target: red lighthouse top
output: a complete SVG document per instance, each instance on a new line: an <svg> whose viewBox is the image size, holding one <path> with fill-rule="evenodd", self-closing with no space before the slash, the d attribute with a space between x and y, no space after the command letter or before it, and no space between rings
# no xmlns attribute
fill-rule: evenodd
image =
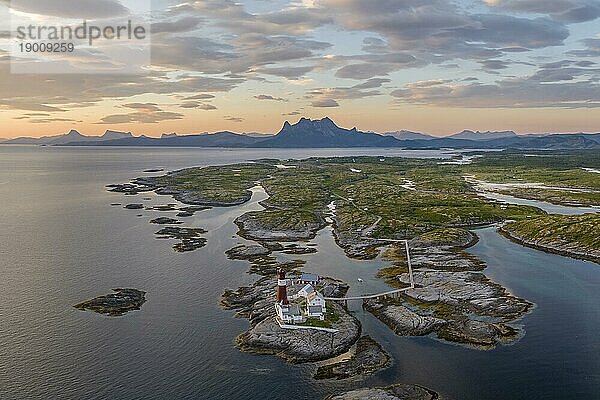
<svg viewBox="0 0 600 400"><path fill-rule="evenodd" d="M285 305L289 304L287 296L287 289L286 291L287 282L285 278L285 270L284 270L280 268L278 271L277 297L277 303Z"/></svg>

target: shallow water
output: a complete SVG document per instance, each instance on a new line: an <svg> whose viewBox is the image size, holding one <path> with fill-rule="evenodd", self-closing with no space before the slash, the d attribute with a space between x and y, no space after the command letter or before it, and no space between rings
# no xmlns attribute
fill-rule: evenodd
<svg viewBox="0 0 600 400"><path fill-rule="evenodd" d="M513 196L489 192L481 192L480 196L505 203L534 206L543 210L550 214L578 215L580 214L600 212L600 207L580 207L559 205L542 201L519 198Z"/></svg>
<svg viewBox="0 0 600 400"><path fill-rule="evenodd" d="M246 329L248 321L233 318L233 312L222 310L218 303L222 290L253 282L246 262L226 260L223 251L244 240L235 236L234 217L248 210L259 209L260 193L256 193L251 202L239 208L216 208L198 213L185 224L209 229L207 246L195 252L180 254L171 251L172 242L153 238L159 227L147 223L151 218L170 212L127 210L109 203L167 204L174 201L168 197L145 194L130 196L106 192L104 185L143 175L143 169L162 167L169 170L196 165L223 164L264 157L279 158L359 154L383 155L438 156L438 152L407 152L381 149L317 150L127 149L51 148L0 146L0 222L3 234L0 246L0 399L162 399L166 398L233 399L293 399L318 398L341 389L398 382L419 383L442 393L449 399L539 399L594 398L600 391L600 292L600 265L544 253L513 244L489 228L478 231L481 241L470 250L490 264L485 274L510 288L515 294L538 304L522 321L527 333L517 344L483 352L426 338L399 338L356 304L352 305L366 332L376 338L395 358L394 366L361 382L317 382L310 378L311 366L292 366L274 357L240 353L232 345L234 337ZM372 276L383 262L377 260L364 262L346 259L325 228L313 241L319 248L318 254L290 257L308 260L305 269L347 280L353 293L369 292L386 286ZM148 300L141 310L115 319L71 308L73 304L124 285L148 291Z"/></svg>

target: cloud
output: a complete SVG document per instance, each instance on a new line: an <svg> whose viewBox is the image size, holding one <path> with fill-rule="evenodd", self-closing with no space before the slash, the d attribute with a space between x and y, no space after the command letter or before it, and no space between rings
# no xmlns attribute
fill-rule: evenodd
<svg viewBox="0 0 600 400"><path fill-rule="evenodd" d="M189 109L193 108L210 111L211 110L215 110L218 108L217 107L211 104L205 103L201 103L194 101L189 101L181 104L180 107Z"/></svg>
<svg viewBox="0 0 600 400"><path fill-rule="evenodd" d="M253 96L255 99L260 100L268 100L285 102L287 101L286 99L279 97L274 97L270 95L267 95L262 94L254 96Z"/></svg>
<svg viewBox="0 0 600 400"><path fill-rule="evenodd" d="M327 98L325 99L321 99L315 100L311 103L313 107L321 107L325 108L332 107L338 107L339 105L337 101L333 99Z"/></svg>
<svg viewBox="0 0 600 400"><path fill-rule="evenodd" d="M157 104L153 103L126 103L128 104L123 104L122 107L123 107L149 112L160 111L160 109Z"/></svg>
<svg viewBox="0 0 600 400"><path fill-rule="evenodd" d="M489 72L493 72L498 73L495 71L499 70L503 70L509 68L511 62L502 60L493 59L491 60L481 60L477 62L482 66L482 69L487 71Z"/></svg>
<svg viewBox="0 0 600 400"><path fill-rule="evenodd" d="M135 110L135 112L124 114L114 114L103 117L100 121L96 122L96 124L111 124L134 123L141 123L154 124L162 121L183 119L183 114L174 112L164 111L155 103L127 103L122 105L122 107Z"/></svg>
<svg viewBox="0 0 600 400"><path fill-rule="evenodd" d="M312 70L316 67L311 66L287 67L283 66L284 67L269 67L256 69L255 72L262 74L272 75L282 77L289 79L299 79Z"/></svg>
<svg viewBox="0 0 600 400"><path fill-rule="evenodd" d="M45 113L26 113L17 117L13 117L12 119L19 120L26 120L30 123L40 124L44 124L58 122L80 122L82 121L77 121L71 118L61 118L51 117L50 118L51 114Z"/></svg>
<svg viewBox="0 0 600 400"><path fill-rule="evenodd" d="M308 99L312 99L312 104L316 107L334 107L338 106L336 99L359 99L367 97L376 96L383 94L379 89L383 84L391 82L391 80L386 78L373 78L361 83L348 87L322 88L314 89L308 92L305 97Z"/></svg>
<svg viewBox="0 0 600 400"><path fill-rule="evenodd" d="M32 119L28 122L32 123L41 124L46 124L56 122L81 122L74 119L68 118L39 118L35 119Z"/></svg>
<svg viewBox="0 0 600 400"><path fill-rule="evenodd" d="M35 14L78 19L84 18L87 19L100 19L125 15L130 11L117 0L62 0L58 1L36 0L10 0L10 7L15 10L28 13Z"/></svg>
<svg viewBox="0 0 600 400"><path fill-rule="evenodd" d="M164 22L159 22L151 24L151 30L152 34L177 33L188 32L192 31L198 27L202 20L200 17L194 16L185 16L177 20Z"/></svg>
<svg viewBox="0 0 600 400"><path fill-rule="evenodd" d="M592 79L586 81L582 80L567 82L556 83L556 79L564 80L574 76L582 77L587 73L595 73L589 71L585 73L581 71L561 71L565 75L560 76L561 70L542 70L529 77L506 79L493 84L469 83L458 83L441 80L427 85L408 84L402 89L395 90L391 94L401 103L449 107L486 108L521 108L554 107L559 108L600 107L600 85ZM553 73L554 77L550 78Z"/></svg>
<svg viewBox="0 0 600 400"><path fill-rule="evenodd" d="M545 14L556 20L570 23L574 23L590 21L600 17L600 3L595 0L486 0L485 2L492 7L504 10L540 14Z"/></svg>
<svg viewBox="0 0 600 400"><path fill-rule="evenodd" d="M73 108L90 106L101 102L107 99L121 99L143 94L168 95L184 93L226 92L243 83L245 79L237 78L226 78L187 74L174 77L170 75L165 71L152 71L145 75L120 75L116 74L96 75L93 79L71 74L55 75L33 74L11 74L8 60L0 62L0 76L7 77L11 79L0 79L0 108L46 112L58 112Z"/></svg>
<svg viewBox="0 0 600 400"><path fill-rule="evenodd" d="M375 2L370 0L322 0L318 2L324 12L331 12L337 25L347 30L368 32L378 34L379 38L367 40L364 45L367 50L380 54L401 54L407 52L419 61L407 65L427 63L440 63L455 59L468 59L481 60L500 57L506 51L534 49L561 45L570 33L561 22L547 18L522 18L510 15L469 13L454 2L439 0L408 0L396 1L388 0ZM349 67L351 72L341 71L340 76L350 76L353 68L358 69L358 76L365 77L370 73L359 67ZM385 75L390 68L375 66L371 69L372 74Z"/></svg>
<svg viewBox="0 0 600 400"><path fill-rule="evenodd" d="M225 116L224 119L228 121L233 122L240 123L244 121L244 119L240 117L230 116Z"/></svg>
<svg viewBox="0 0 600 400"><path fill-rule="evenodd" d="M256 14L246 11L243 4L227 0L197 0L171 9L173 14L182 13L192 13L207 16L213 21L215 25L237 34L252 33L257 33L269 35L301 35L309 32L317 28L333 22L330 16L316 8L300 6L296 7L292 6L266 13Z"/></svg>
<svg viewBox="0 0 600 400"><path fill-rule="evenodd" d="M148 113L144 112L138 112L126 114L117 114L105 116L98 122L95 124L112 124L135 123L141 123L154 124L162 121L183 119L183 114L173 112L161 111Z"/></svg>
<svg viewBox="0 0 600 400"><path fill-rule="evenodd" d="M336 72L335 76L341 78L364 79L373 78L371 77L386 75L398 68L391 64L362 63L360 64L353 64L347 65L341 68Z"/></svg>
<svg viewBox="0 0 600 400"><path fill-rule="evenodd" d="M307 39L301 37L285 36L271 37L260 34L247 33L236 36L230 43L221 43L210 39L199 37L163 37L153 38L152 45L152 60L155 65L165 67L201 72L206 74L245 73L274 64L289 61L310 59L316 52L331 47L329 43ZM264 70L275 74L277 70Z"/></svg>
<svg viewBox="0 0 600 400"><path fill-rule="evenodd" d="M586 47L586 49L580 50L572 50L567 52L568 56L569 55L580 57L600 57L600 39L594 38L586 39L582 41Z"/></svg>
<svg viewBox="0 0 600 400"><path fill-rule="evenodd" d="M203 93L195 95L186 97L185 96L184 100L203 100L215 98L215 96L211 94L208 94Z"/></svg>

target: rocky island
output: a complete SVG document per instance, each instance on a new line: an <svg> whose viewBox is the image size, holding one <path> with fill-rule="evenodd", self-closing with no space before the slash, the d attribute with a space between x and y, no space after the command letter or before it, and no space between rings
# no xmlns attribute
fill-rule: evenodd
<svg viewBox="0 0 600 400"><path fill-rule="evenodd" d="M265 354L273 354L283 358L292 363L297 363L329 359L346 352L360 338L361 328L360 323L346 309L334 302L328 302L329 317L323 322L330 328L337 332L312 329L288 329L282 328L276 317L275 304L275 293L274 289L277 285L277 279L267 276L259 280L252 286L238 288L236 291L228 290L223 294L221 303L227 309L236 310L236 316L248 318L251 326L249 330L238 336L235 341L237 346L243 351ZM333 297L341 297L348 288L338 281L326 278L323 283L325 287L324 292ZM299 274L292 274L296 278Z"/></svg>
<svg viewBox="0 0 600 400"><path fill-rule="evenodd" d="M478 241L474 233L459 229L453 228L436 230L419 236L410 241L410 249L412 260L414 288L409 288L394 298L371 299L364 302L363 307L385 323L397 334L403 336L421 336L435 333L438 338L483 349L490 349L501 343L509 342L518 338L520 333L520 326L512 323L529 311L532 304L511 294L503 287L487 279L483 273L479 272L485 268L484 264L464 250ZM382 269L379 273L390 285L398 287L409 287L410 279L403 253L397 249L388 253L387 257L394 262L394 266Z"/></svg>
<svg viewBox="0 0 600 400"><path fill-rule="evenodd" d="M103 314L110 316L120 316L132 310L139 310L146 300L145 297L146 292L130 288L118 289L113 289L114 293L96 297L73 306L76 308L82 310L88 310Z"/></svg>

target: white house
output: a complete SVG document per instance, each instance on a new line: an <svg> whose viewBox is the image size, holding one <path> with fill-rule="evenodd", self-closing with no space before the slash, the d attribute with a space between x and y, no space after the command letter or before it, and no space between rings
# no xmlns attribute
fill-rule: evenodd
<svg viewBox="0 0 600 400"><path fill-rule="evenodd" d="M299 283L306 284L310 284L314 286L318 284L319 282L319 275L314 274L310 273L302 273L299 280Z"/></svg>
<svg viewBox="0 0 600 400"><path fill-rule="evenodd" d="M314 287L310 284L307 284L300 289L294 297L297 298L302 297L306 297L311 293L315 292L315 291Z"/></svg>
<svg viewBox="0 0 600 400"><path fill-rule="evenodd" d="M314 290L306 296L307 304L306 303L307 311L307 317L316 317L321 320L325 320L326 307L326 303L324 297L318 292Z"/></svg>
<svg viewBox="0 0 600 400"><path fill-rule="evenodd" d="M276 303L276 308L277 314L280 320L284 323L291 324L304 322L304 317L303 317L299 307L297 304L282 304Z"/></svg>

